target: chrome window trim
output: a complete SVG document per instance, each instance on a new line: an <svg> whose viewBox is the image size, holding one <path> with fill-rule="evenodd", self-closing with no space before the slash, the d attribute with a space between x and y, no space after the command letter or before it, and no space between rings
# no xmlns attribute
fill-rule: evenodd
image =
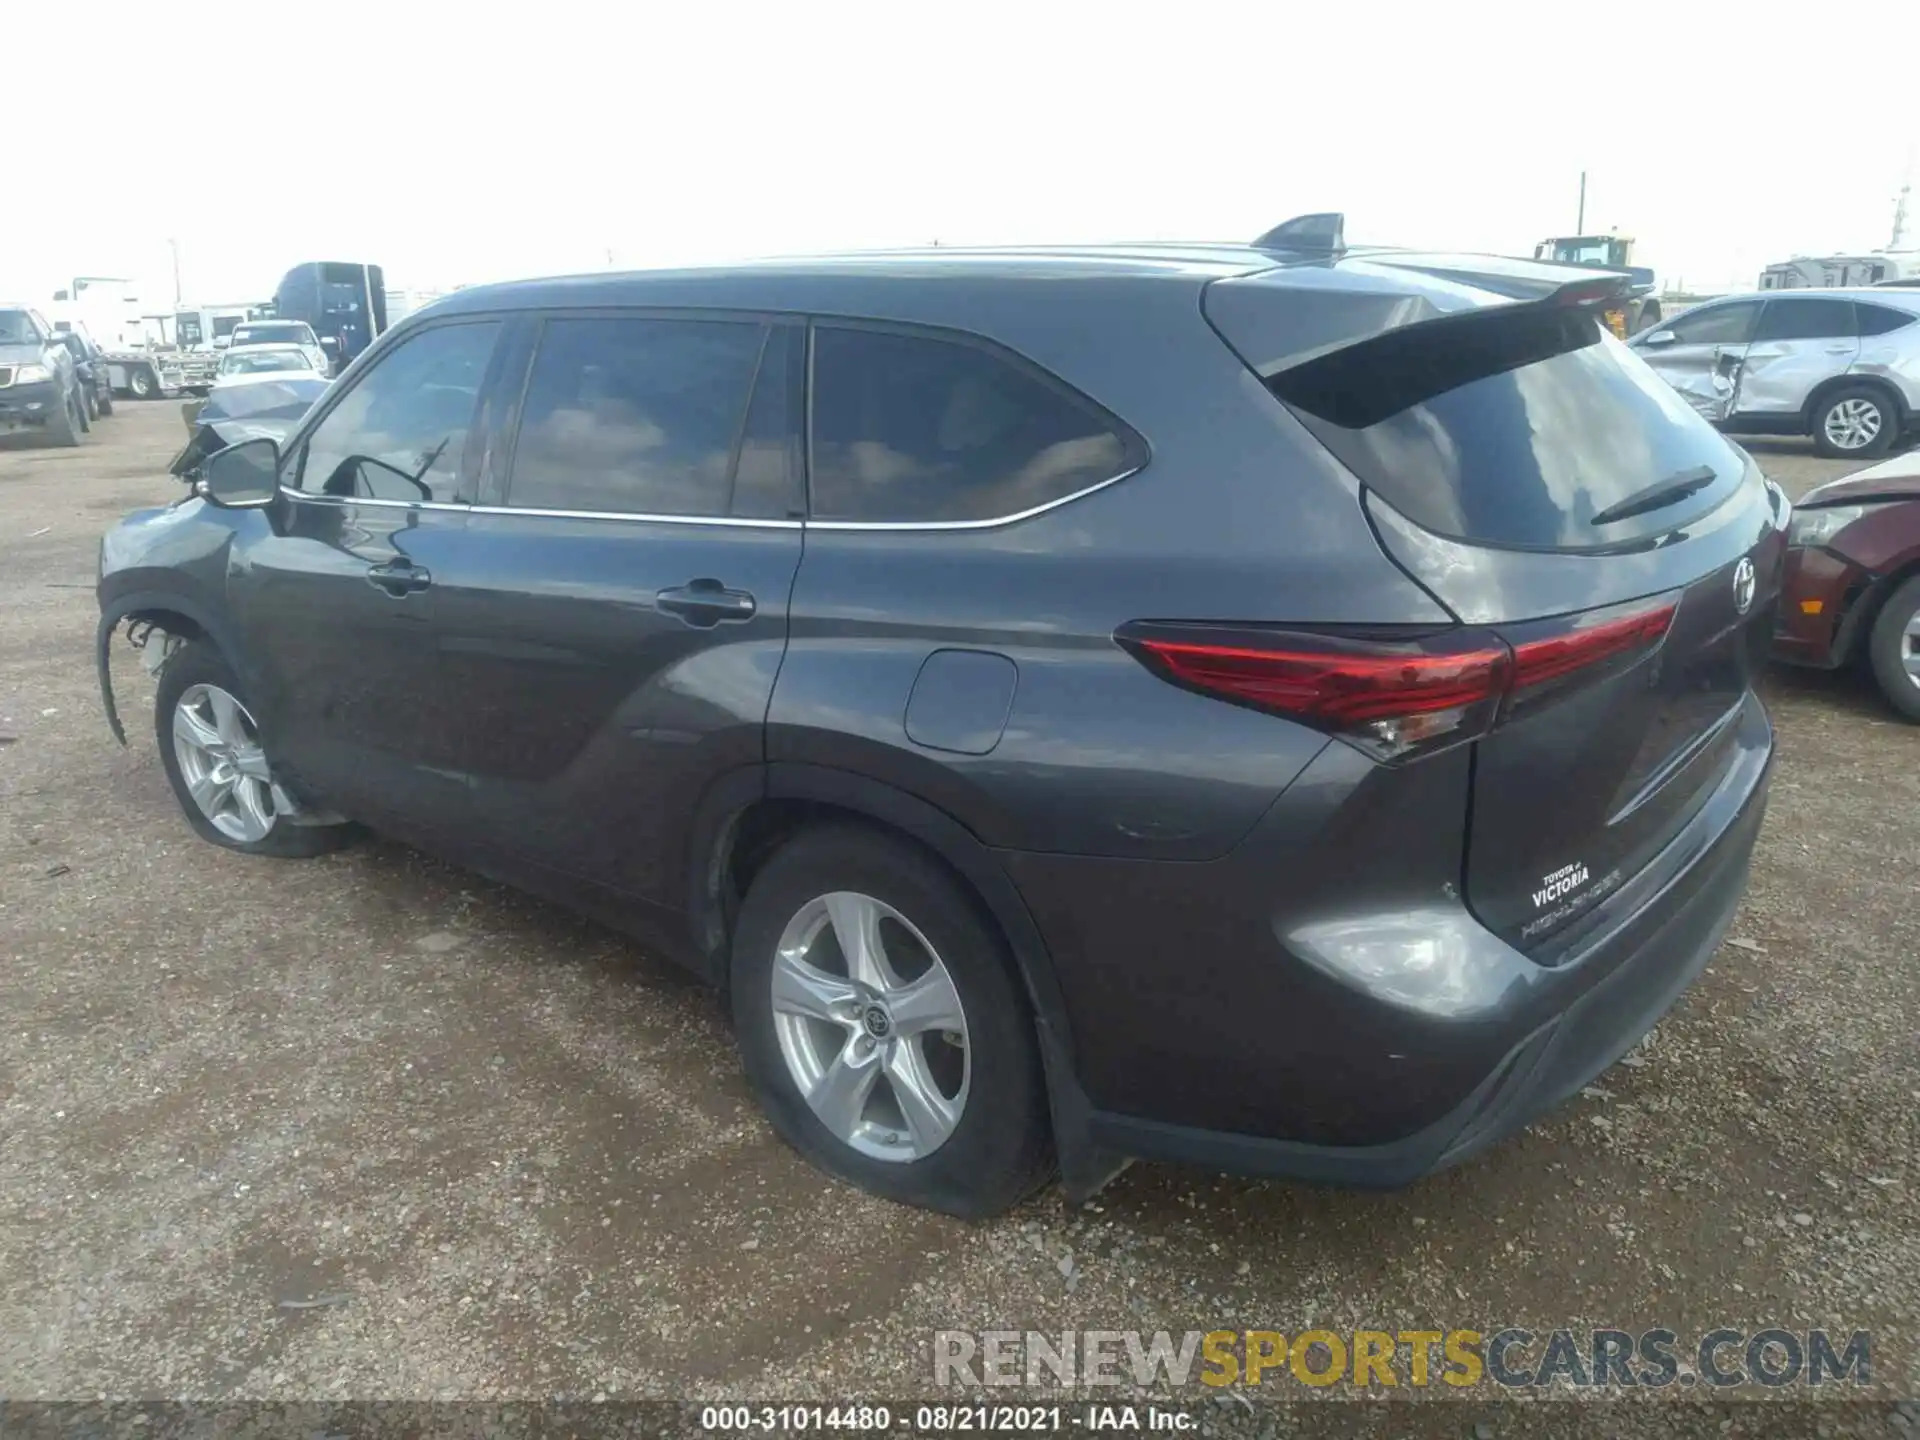
<svg viewBox="0 0 1920 1440"><path fill-rule="evenodd" d="M996 528L1021 522L1059 508L1114 485L1140 472L1145 467L1135 466L1079 490L1025 510L1002 516L981 519L913 522L899 521L858 521L809 519L806 523L809 530L860 532L869 531L917 532L924 531L970 531Z"/></svg>
<svg viewBox="0 0 1920 1440"><path fill-rule="evenodd" d="M730 528L801 529L805 522L799 520L619 512L603 512L537 508L475 505L467 508L476 514L563 519L577 519L715 526Z"/></svg>
<svg viewBox="0 0 1920 1440"><path fill-rule="evenodd" d="M622 512L605 512L335 496L318 494L280 485L281 493L295 500L339 506L353 504L387 508L458 511L495 516L596 520L780 530L820 530L840 532L926 532L987 530L1018 523L1068 504L1116 484L1138 473L1142 467L1134 467L1080 490L1041 505L1005 516L971 520L904 522L827 521Z"/></svg>

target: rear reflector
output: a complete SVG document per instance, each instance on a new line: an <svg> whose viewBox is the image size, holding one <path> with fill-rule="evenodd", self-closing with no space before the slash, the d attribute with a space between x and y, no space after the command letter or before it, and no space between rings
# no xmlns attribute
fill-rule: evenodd
<svg viewBox="0 0 1920 1440"><path fill-rule="evenodd" d="M1672 621L1676 605L1667 601L1623 613L1616 608L1556 624L1555 632L1512 643L1489 630L1456 630L1405 637L1148 622L1129 623L1114 634L1117 642L1169 682L1216 698L1287 716L1348 740L1381 760L1482 735L1517 704L1623 668L1658 646Z"/></svg>

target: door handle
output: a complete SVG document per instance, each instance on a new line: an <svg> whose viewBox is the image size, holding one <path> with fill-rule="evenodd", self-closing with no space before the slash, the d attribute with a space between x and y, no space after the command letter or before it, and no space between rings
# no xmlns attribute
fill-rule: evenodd
<svg viewBox="0 0 1920 1440"><path fill-rule="evenodd" d="M737 622L751 619L758 609L755 597L747 591L726 588L718 580L701 578L681 586L664 589L657 593L655 603L659 610L676 615L687 624L702 628L716 625L724 621Z"/></svg>
<svg viewBox="0 0 1920 1440"><path fill-rule="evenodd" d="M369 582L394 598L401 598L408 594L423 591L431 585L432 579L428 571L405 560L394 560L370 567L366 573Z"/></svg>
<svg viewBox="0 0 1920 1440"><path fill-rule="evenodd" d="M1852 353L1855 347L1848 345L1838 345L1826 347L1826 353L1833 355L1840 355Z"/></svg>

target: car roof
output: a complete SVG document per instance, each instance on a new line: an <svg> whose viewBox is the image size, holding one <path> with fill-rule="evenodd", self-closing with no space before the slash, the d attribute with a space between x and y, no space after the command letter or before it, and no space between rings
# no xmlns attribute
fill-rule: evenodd
<svg viewBox="0 0 1920 1440"><path fill-rule="evenodd" d="M306 347L297 344L285 342L270 342L265 344L237 347L241 349L262 352L279 352L306 355ZM232 353L232 346L228 353Z"/></svg>
<svg viewBox="0 0 1920 1440"><path fill-rule="evenodd" d="M1509 257L1446 255L1387 247L1346 246L1334 252L1232 243L1143 242L1069 246L939 247L766 259L688 268L594 273L509 281L460 289L415 312L420 317L532 308L681 307L915 319L977 299L1002 301L1044 285L1056 295L1108 293L1116 286L1196 290L1214 281L1286 275L1333 277L1335 289L1372 289L1382 284L1481 292L1476 303L1537 298L1589 274L1577 267Z"/></svg>
<svg viewBox="0 0 1920 1440"><path fill-rule="evenodd" d="M816 290L864 287L896 291L935 285L990 286L1006 282L1081 279L1169 280L1186 283L1241 274L1283 263L1285 258L1240 245L1112 245L1095 247L946 247L748 260L736 263L668 269L580 274L507 281L464 288L432 303L435 313L562 304L592 306L702 304L784 309L775 299Z"/></svg>
<svg viewBox="0 0 1920 1440"><path fill-rule="evenodd" d="M1882 304L1891 304L1897 308L1920 308L1920 292L1903 293L1898 288L1874 286L1854 286L1850 287L1796 287L1784 289L1750 291L1718 296L1701 304L1746 300L1789 300L1835 298Z"/></svg>

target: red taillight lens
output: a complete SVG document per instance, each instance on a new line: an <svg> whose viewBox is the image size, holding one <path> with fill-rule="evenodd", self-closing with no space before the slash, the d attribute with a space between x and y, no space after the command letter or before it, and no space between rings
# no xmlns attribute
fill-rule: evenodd
<svg viewBox="0 0 1920 1440"><path fill-rule="evenodd" d="M1528 635L1512 643L1488 630L1457 630L1407 639L1362 638L1301 631L1265 631L1203 625L1139 623L1122 627L1115 639L1170 682L1212 696L1297 719L1344 738L1384 760L1482 734L1514 706L1627 666L1661 642L1673 621L1676 604L1663 602L1654 606L1600 611L1578 619L1527 627Z"/></svg>
<svg viewBox="0 0 1920 1440"><path fill-rule="evenodd" d="M1567 684L1593 680L1631 664L1662 641L1673 622L1678 605L1671 600L1648 607L1620 608L1592 612L1553 634L1513 638L1514 668L1507 710L1560 691Z"/></svg>
<svg viewBox="0 0 1920 1440"><path fill-rule="evenodd" d="M1296 632L1273 632L1253 638L1241 631L1220 639L1202 639L1210 627L1128 626L1115 637L1142 661L1176 684L1210 695L1297 718L1343 736L1385 759L1485 728L1504 693L1511 660L1508 649L1494 638L1449 635L1440 642L1337 639Z"/></svg>

